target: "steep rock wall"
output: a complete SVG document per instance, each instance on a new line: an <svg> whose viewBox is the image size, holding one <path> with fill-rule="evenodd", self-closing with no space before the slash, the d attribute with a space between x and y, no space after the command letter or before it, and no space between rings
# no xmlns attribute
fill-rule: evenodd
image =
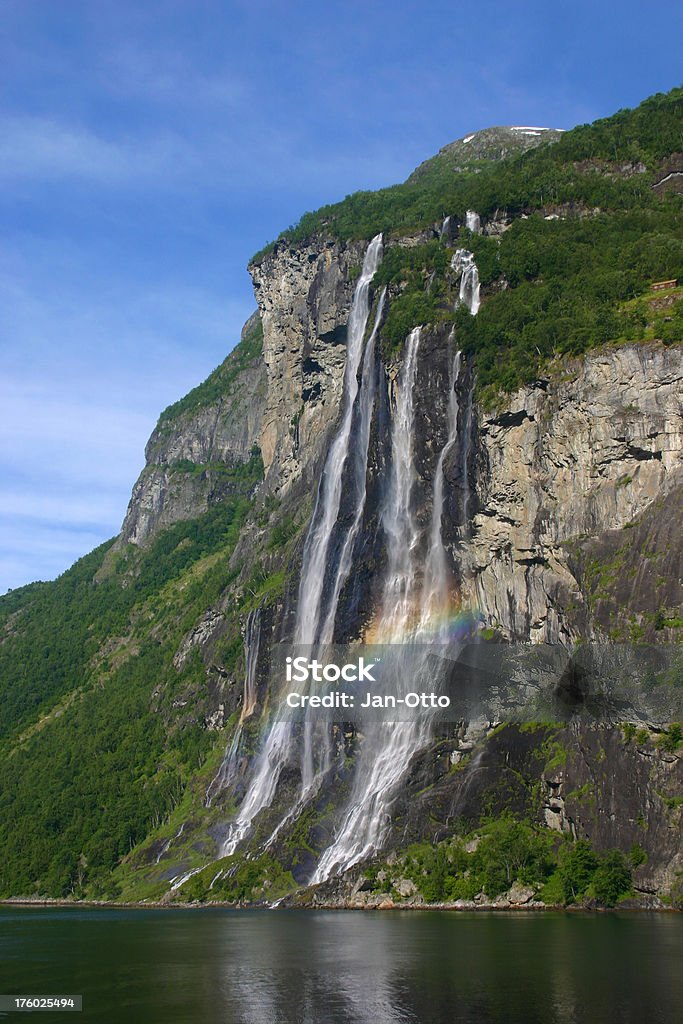
<svg viewBox="0 0 683 1024"><path fill-rule="evenodd" d="M278 246L260 263L250 267L264 332L263 355L268 381L259 440L269 488L283 492L311 465L317 462L323 450L327 432L337 415L341 399L346 351L346 326L353 293L355 275L359 271L366 245L362 243L349 243L346 247L336 242L317 239L307 245L298 247Z"/></svg>
<svg viewBox="0 0 683 1024"><path fill-rule="evenodd" d="M146 464L134 487L118 543L131 543L144 546L162 529L182 520L191 519L205 512L210 505L230 493L229 471L250 461L260 435L266 388L265 366L259 356L243 361L232 371L231 360L238 362L238 351L223 364L232 378L224 390L215 397L171 418L161 418L147 444L145 451ZM242 341L258 324L258 314L253 315L242 330Z"/></svg>
<svg viewBox="0 0 683 1024"><path fill-rule="evenodd" d="M575 636L585 621L584 599L569 566L567 542L624 527L680 482L683 469L683 353L680 348L652 344L597 351L567 367L557 379L544 380L515 394L502 412L479 414L479 448L475 483L479 507L473 522L473 537L463 553L465 597L509 636L551 642Z"/></svg>

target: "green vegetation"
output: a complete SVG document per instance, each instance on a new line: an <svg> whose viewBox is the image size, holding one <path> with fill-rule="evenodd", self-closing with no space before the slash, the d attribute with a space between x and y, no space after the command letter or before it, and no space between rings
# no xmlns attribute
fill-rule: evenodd
<svg viewBox="0 0 683 1024"><path fill-rule="evenodd" d="M271 902L296 887L290 871L285 871L275 858L266 853L249 860L244 860L236 855L219 860L191 877L180 889L179 896L180 901L250 902L256 901Z"/></svg>
<svg viewBox="0 0 683 1024"><path fill-rule="evenodd" d="M376 892L390 891L397 899L399 895L395 885L402 878L408 878L427 902L472 900L481 893L490 900L503 895L516 883L534 890L536 900L550 904L564 904L594 902L610 908L631 892L632 882L631 867L644 862L644 853L639 846L628 859L617 849L598 856L587 840L572 841L548 830L509 815L483 823L475 832L436 844L422 843L412 845L392 864L376 862L365 872Z"/></svg>
<svg viewBox="0 0 683 1024"><path fill-rule="evenodd" d="M675 753L683 744L683 726L678 723L673 723L668 729L662 737L659 744L663 750L669 753Z"/></svg>
<svg viewBox="0 0 683 1024"><path fill-rule="evenodd" d="M215 738L203 728L201 696L207 673L199 657L189 658L180 673L171 664L180 640L237 575L229 566L229 558L251 504L247 496L259 472L257 463L234 484L238 492L196 519L176 524L158 535L147 550L130 547L115 553L109 542L84 558L53 583L31 585L0 598L0 752L3 760L0 776L0 895L117 896L118 888L110 874L120 860L171 813L208 754ZM198 692L190 714L178 693Z"/></svg>
<svg viewBox="0 0 683 1024"><path fill-rule="evenodd" d="M454 173L447 155L437 156L417 179L375 192L357 192L336 203L303 215L299 222L282 233L279 239L289 244L303 241L323 230L341 239L369 239L379 232L406 233L438 223L447 213L463 220L466 209L474 209L485 217L503 209L512 217L558 203L582 204L591 207L626 209L655 202L650 190L651 174L621 172L621 167L634 168L640 163L650 172L666 157L682 149L681 122L683 111L683 88L651 97L634 110L623 110L612 117L570 130L556 143L501 162L483 163L470 172ZM273 247L273 242L254 256L252 262L259 262Z"/></svg>
<svg viewBox="0 0 683 1024"><path fill-rule="evenodd" d="M660 276L683 277L683 221L679 196L653 208L649 205L582 218L547 221L539 215L516 221L501 239L499 254L500 272L510 287L487 297L475 318L463 306L456 311L456 328L460 346L475 359L479 384L484 397L492 400L499 391L509 391L538 376L553 357L578 356L606 342L665 337L668 343L683 341L683 309L678 304L665 312L654 313L645 299L637 308L627 303L635 296L646 293L652 280Z"/></svg>
<svg viewBox="0 0 683 1024"><path fill-rule="evenodd" d="M368 238L382 230L388 238L436 225L447 212L462 222L466 209L475 209L484 217L502 213L514 221L499 240L461 230L458 244L473 250L486 295L476 318L461 306L455 314L458 344L476 363L478 386L485 403L493 404L498 396L538 377L555 357L579 356L604 343L659 339L668 344L683 342L683 301L663 307L647 298L651 281L683 277L683 221L680 195L659 196L651 189L666 158L683 148L683 88L647 99L640 107L565 133L558 142L500 162L485 162L473 170L454 173L446 154L438 155L417 177L387 190L350 195L342 202L308 214L280 237L292 244L324 231L341 239ZM388 353L399 347L413 327L453 319L454 294L448 272L451 250L436 239L413 248L388 247L374 284L389 286L389 300L382 338Z"/></svg>
<svg viewBox="0 0 683 1024"><path fill-rule="evenodd" d="M223 362L205 380L177 402L166 408L160 415L158 428L167 428L184 415L194 412L211 404L230 393L231 386L244 371L255 364L262 351L263 329L259 320L245 335Z"/></svg>

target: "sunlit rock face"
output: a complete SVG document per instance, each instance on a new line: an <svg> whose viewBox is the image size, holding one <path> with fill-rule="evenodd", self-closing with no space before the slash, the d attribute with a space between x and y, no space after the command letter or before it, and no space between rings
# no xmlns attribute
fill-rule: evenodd
<svg viewBox="0 0 683 1024"><path fill-rule="evenodd" d="M510 636L552 642L578 634L587 621L577 612L584 600L570 567L570 542L623 528L681 482L683 442L681 414L683 359L679 348L656 345L634 345L593 354L566 366L557 379L544 380L515 394L506 408L493 414L479 413L480 446L476 488L479 503L466 556L465 588L473 603Z"/></svg>

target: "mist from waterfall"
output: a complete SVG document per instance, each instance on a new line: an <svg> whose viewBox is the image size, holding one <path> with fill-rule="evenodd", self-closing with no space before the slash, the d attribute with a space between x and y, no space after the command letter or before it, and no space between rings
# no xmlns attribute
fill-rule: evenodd
<svg viewBox="0 0 683 1024"><path fill-rule="evenodd" d="M330 580L329 554L334 531L339 519L344 473L349 458L354 410L359 391L358 375L363 355L363 344L370 312L370 286L383 255L382 235L378 234L368 246L353 297L347 328L347 349L340 423L328 451L304 548L293 643L309 645L330 642L339 594L349 570L353 544L362 513L356 510L349 532L342 542L342 555ZM294 725L287 720L272 723L256 761L246 794L221 850L221 857L232 854L248 832L255 817L272 802L282 771L291 759L297 738ZM317 731L308 722L304 727L302 762L302 798L307 794L317 776L326 769L329 756L329 735L326 729L320 736L318 765L314 764L314 740ZM365 363L360 387L362 402L360 430L368 435L374 392L374 358L370 357ZM364 505L368 442L365 441L364 456L359 456L363 444L354 446L354 477L363 484L358 489L358 502ZM372 334L366 346L374 353L374 342L385 298L382 292ZM321 625L326 636L321 636Z"/></svg>
<svg viewBox="0 0 683 1024"><path fill-rule="evenodd" d="M387 540L388 566L384 582L381 609L376 629L380 643L397 645L391 667L396 693L404 694L430 682L431 668L424 653L415 678L414 660L408 673L404 669L403 644L445 641L445 625L438 629L439 616L450 600L450 575L442 532L445 462L457 439L459 409L456 388L460 367L460 352L454 358L450 382L447 439L436 464L432 509L424 570L421 575L418 554L420 531L415 517L414 496L416 477L414 454L415 386L421 328L414 329L407 340L392 426L391 478L382 517ZM399 784L413 756L429 742L432 718L428 712L410 721L370 723L365 732L355 770L355 780L346 814L334 842L324 851L312 880L314 884L356 863L381 848L389 828L389 812Z"/></svg>

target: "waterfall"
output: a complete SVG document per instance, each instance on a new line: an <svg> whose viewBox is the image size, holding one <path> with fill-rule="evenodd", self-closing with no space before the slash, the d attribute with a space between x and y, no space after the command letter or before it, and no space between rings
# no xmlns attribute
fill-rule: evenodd
<svg viewBox="0 0 683 1024"><path fill-rule="evenodd" d="M382 257L382 237L380 233L371 242L366 253L361 273L356 287L348 324L347 357L345 371L341 423L329 450L317 496L316 504L305 545L301 573L294 642L301 644L314 644L318 639L322 608L325 598L323 591L327 567L327 557L333 532L340 510L343 473L348 456L354 405L358 392L358 374L362 353L364 336L370 309L369 288Z"/></svg>
<svg viewBox="0 0 683 1024"><path fill-rule="evenodd" d="M421 329L417 328L409 336L399 383L399 392L393 421L391 479L382 519L387 537L388 559L378 631L380 642L396 645L396 661L391 663L397 690L419 689L414 670L402 671L401 645L410 642L444 641L446 634L432 628L449 602L449 573L442 535L445 461L457 440L459 405L455 388L460 371L460 352L455 355L450 383L447 440L437 460L427 554L421 586L415 557L420 538L413 509L413 493L416 477L414 462L414 389ZM317 883L365 858L381 847L389 827L389 811L398 786L412 758L430 740L432 715L426 713L421 717L405 722L378 722L369 724L360 751L350 803L336 839L322 855L312 882ZM418 677L428 681L430 671L424 654L418 666ZM419 619L413 620L416 604Z"/></svg>
<svg viewBox="0 0 683 1024"><path fill-rule="evenodd" d="M380 633L384 642L401 642L405 637L415 574L414 551L420 538L413 514L411 499L415 478L413 461L414 387L417 365L417 356L421 333L419 326L411 332L407 342L392 430L392 470L388 501L383 511L382 520L387 537L389 568L384 587Z"/></svg>
<svg viewBox="0 0 683 1024"><path fill-rule="evenodd" d="M358 374L363 353L363 343L370 311L370 285L382 258L382 235L378 234L368 246L352 301L347 330L347 350L340 423L327 455L304 548L293 641L298 644L315 644L321 641L321 622L332 633L337 600L343 584L342 573L349 571L338 560L334 585L323 593L325 584L329 579L328 556L341 505L343 475L349 455L354 408L359 391ZM296 736L293 723L280 721L272 724L257 760L246 795L221 850L221 856L231 855L245 836L257 814L271 804L282 770L291 758ZM307 724L304 728L304 743L302 770L302 797L310 788L316 773L313 763L312 727ZM371 338L373 348L384 298L382 293ZM329 749L329 736L326 731L322 743L323 770ZM368 359L367 403L375 398L369 392L372 364ZM361 430L366 414L368 435L372 405L365 414L361 410ZM367 453L367 442L362 470L364 482ZM361 501L365 502L365 486L363 481ZM354 458L358 457L358 445L354 449ZM361 473L356 463L356 475Z"/></svg>
<svg viewBox="0 0 683 1024"><path fill-rule="evenodd" d="M465 304L472 315L476 315L480 306L480 286L478 269L475 262L473 253L464 249L457 249L451 261L451 267L460 277L459 304Z"/></svg>
<svg viewBox="0 0 683 1024"><path fill-rule="evenodd" d="M354 518L344 540L339 558L327 614L321 630L320 639L323 644L331 643L333 638L334 621L340 594L351 569L354 546L359 532L366 501L366 483L370 432L375 394L375 343L383 311L386 289L383 289L379 299L374 326L367 343L363 360L362 376L359 403L359 421L353 456L353 482L356 499Z"/></svg>
<svg viewBox="0 0 683 1024"><path fill-rule="evenodd" d="M451 219L451 215L447 215L443 220L440 232L440 238L442 239L446 236L449 229Z"/></svg>
<svg viewBox="0 0 683 1024"><path fill-rule="evenodd" d="M261 610L259 606L249 613L246 624L244 641L245 661L245 674L243 700L238 724L218 772L207 789L205 799L205 806L210 807L214 797L233 780L237 772L238 756L244 721L252 715L257 703L257 667L261 633Z"/></svg>
<svg viewBox="0 0 683 1024"><path fill-rule="evenodd" d="M481 230L480 218L477 212L470 210L466 210L466 228L472 232L478 234Z"/></svg>
<svg viewBox="0 0 683 1024"><path fill-rule="evenodd" d="M317 631L316 642L321 647L332 643L339 597L351 569L354 548L359 532L366 501L366 481L370 432L375 394L375 343L383 311L386 289L383 289L379 299L373 329L365 347L360 390L358 397L357 422L351 459L351 478L350 483L354 505L353 519L341 543L341 549L332 581L328 583L329 595L326 615ZM301 800L305 800L319 776L329 768L330 738L329 731L324 725L316 727L308 718L304 725ZM314 762L314 743L317 739L318 766Z"/></svg>

